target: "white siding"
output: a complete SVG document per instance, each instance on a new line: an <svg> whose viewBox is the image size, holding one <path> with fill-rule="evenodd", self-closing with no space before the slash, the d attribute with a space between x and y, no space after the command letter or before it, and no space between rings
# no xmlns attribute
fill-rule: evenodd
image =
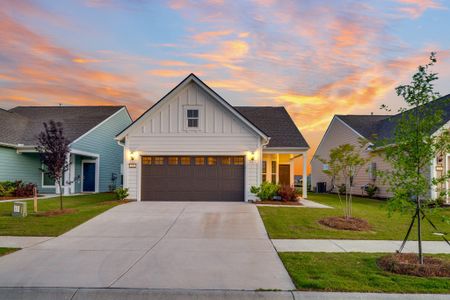
<svg viewBox="0 0 450 300"><path fill-rule="evenodd" d="M245 155L249 152L255 152L260 156L260 136L256 133L208 94L199 86L195 83L191 82L177 93L172 95L142 120L134 124L126 138L125 152L135 152L135 158L138 163L140 155ZM245 183L247 192L246 199L251 195L249 191L251 186L259 184L260 179L259 168L260 160L250 161L246 159L246 176ZM135 169L128 168L129 154L125 163L127 174L127 184L130 194L130 198L139 198L139 166ZM185 130L185 110L186 106L194 106L199 109L199 128L195 130Z"/></svg>

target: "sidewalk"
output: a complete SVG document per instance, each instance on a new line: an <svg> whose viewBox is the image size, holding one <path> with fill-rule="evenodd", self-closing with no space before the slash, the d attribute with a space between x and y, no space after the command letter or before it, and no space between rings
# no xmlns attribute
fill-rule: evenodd
<svg viewBox="0 0 450 300"><path fill-rule="evenodd" d="M167 290L139 289L93 289L89 288L85 289L67 288L0 288L0 300L14 300L18 299L22 300L53 299L82 300L123 300L121 299L134 300L154 299L163 300L186 300L191 299L200 300L215 299L219 300L230 299L249 300L254 299L265 300L295 300L299 299L318 300L324 299L351 300L355 300L368 299L372 300L393 299L410 299L414 300L425 299L440 300L448 299L448 295L438 294L395 294L373 293L352 293L330 292L287 291L272 292L258 291L220 290L179 290L175 289Z"/></svg>
<svg viewBox="0 0 450 300"><path fill-rule="evenodd" d="M27 248L38 244L53 238L55 237L46 237L24 236L0 236L0 247L9 248Z"/></svg>
<svg viewBox="0 0 450 300"><path fill-rule="evenodd" d="M390 240L335 240L299 239L273 239L272 242L278 252L364 252L368 253L387 252L394 252L400 248L402 241ZM446 254L450 254L450 247L445 241L423 241L423 249L424 253L435 254L441 253ZM403 251L404 253L412 252L417 253L417 241L408 241Z"/></svg>

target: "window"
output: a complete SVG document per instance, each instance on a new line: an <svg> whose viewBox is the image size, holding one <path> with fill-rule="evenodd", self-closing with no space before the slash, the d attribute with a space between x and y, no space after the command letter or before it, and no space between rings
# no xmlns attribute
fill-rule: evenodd
<svg viewBox="0 0 450 300"><path fill-rule="evenodd" d="M195 157L195 165L204 165L205 163L205 158L203 157Z"/></svg>
<svg viewBox="0 0 450 300"><path fill-rule="evenodd" d="M55 180L51 179L45 172L42 172L42 186L51 186L51 187L55 186ZM42 169L45 170L47 170L47 167L44 165L42 165Z"/></svg>
<svg viewBox="0 0 450 300"><path fill-rule="evenodd" d="M222 157L222 165L231 165L231 157Z"/></svg>
<svg viewBox="0 0 450 300"><path fill-rule="evenodd" d="M272 168L271 181L273 183L277 183L276 180L277 164L277 162L276 161L272 161L271 164Z"/></svg>
<svg viewBox="0 0 450 300"><path fill-rule="evenodd" d="M216 165L216 158L214 157L208 157L208 165Z"/></svg>
<svg viewBox="0 0 450 300"><path fill-rule="evenodd" d="M168 164L171 165L178 165L178 157L169 157L168 160Z"/></svg>
<svg viewBox="0 0 450 300"><path fill-rule="evenodd" d="M244 163L244 158L242 157L234 157L234 165L243 165Z"/></svg>
<svg viewBox="0 0 450 300"><path fill-rule="evenodd" d="M198 128L199 126L199 110L197 109L187 109L187 127L190 128Z"/></svg>
<svg viewBox="0 0 450 300"><path fill-rule="evenodd" d="M191 158L189 157L181 157L181 165L190 165L191 162Z"/></svg>
<svg viewBox="0 0 450 300"><path fill-rule="evenodd" d="M324 171L328 171L329 169L329 168L328 164L323 164L322 167L323 172Z"/></svg>
<svg viewBox="0 0 450 300"><path fill-rule="evenodd" d="M262 163L262 180L263 182L267 181L267 163L268 162L264 161Z"/></svg>
<svg viewBox="0 0 450 300"><path fill-rule="evenodd" d="M154 164L157 165L163 165L164 163L164 157L154 157Z"/></svg>
<svg viewBox="0 0 450 300"><path fill-rule="evenodd" d="M145 165L151 165L152 163L152 157L148 156L144 156L143 158L142 156L142 164Z"/></svg>
<svg viewBox="0 0 450 300"><path fill-rule="evenodd" d="M368 170L369 179L374 180L376 180L377 175L376 173L377 169L377 165L376 162L373 162L369 165Z"/></svg>

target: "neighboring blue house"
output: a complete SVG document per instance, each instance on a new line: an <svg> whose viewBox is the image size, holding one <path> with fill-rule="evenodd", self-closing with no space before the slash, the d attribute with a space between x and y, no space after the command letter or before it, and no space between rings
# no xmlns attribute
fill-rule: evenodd
<svg viewBox="0 0 450 300"><path fill-rule="evenodd" d="M70 154L67 158L71 165L64 177L64 194L70 194L84 192L104 192L122 184L123 154L123 148L117 144L114 137L133 122L125 106L31 106L23 107L19 106L9 110L0 109L0 181L13 180L20 180L37 184L40 193L53 193L58 192L54 182L42 172L39 156L35 149L38 135L43 129L43 123L52 120L62 122L65 136L71 141L70 148Z"/></svg>

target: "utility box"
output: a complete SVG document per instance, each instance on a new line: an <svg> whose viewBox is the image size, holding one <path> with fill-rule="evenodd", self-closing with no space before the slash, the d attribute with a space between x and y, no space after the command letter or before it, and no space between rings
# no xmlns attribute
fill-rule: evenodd
<svg viewBox="0 0 450 300"><path fill-rule="evenodd" d="M326 193L327 189L326 188L326 182L317 182L316 192L319 193Z"/></svg>
<svg viewBox="0 0 450 300"><path fill-rule="evenodd" d="M27 203L25 202L14 202L13 210L12 215L14 217L26 217L27 215Z"/></svg>

